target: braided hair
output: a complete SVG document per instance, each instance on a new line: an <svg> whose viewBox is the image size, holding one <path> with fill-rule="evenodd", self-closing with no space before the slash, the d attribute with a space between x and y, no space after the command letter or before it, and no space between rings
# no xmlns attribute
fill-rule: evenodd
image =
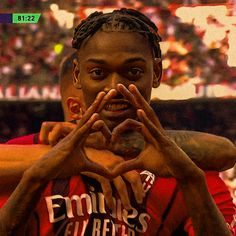
<svg viewBox="0 0 236 236"><path fill-rule="evenodd" d="M119 10L115 10L111 13L95 12L91 14L84 20L82 20L80 24L75 28L74 35L72 43L72 47L78 50L85 39L92 37L99 29L105 32L113 32L111 31L120 32L135 32L140 34L147 38L153 51L153 56L156 58L161 58L161 52L159 42L161 41L161 37L159 36L157 27L150 19L140 12L132 9L127 9L123 8Z"/></svg>

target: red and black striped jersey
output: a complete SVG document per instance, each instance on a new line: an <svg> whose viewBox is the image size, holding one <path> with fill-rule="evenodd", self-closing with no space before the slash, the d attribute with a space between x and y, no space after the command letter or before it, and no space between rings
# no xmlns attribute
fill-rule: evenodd
<svg viewBox="0 0 236 236"><path fill-rule="evenodd" d="M100 236L127 235L131 236L142 235L150 236L155 235L165 236L172 235L194 235L193 227L184 202L183 196L176 183L175 178L160 178L147 171L141 171L140 173L146 195L142 205L136 202L131 190L129 188L132 209L128 212L123 208L118 194L114 188L113 195L113 199L115 206L112 212L108 207L107 208L100 184L95 180L82 175L74 176L68 179L60 179L50 182L44 192L31 218L29 230L31 235L40 235L44 236L57 235L83 235ZM218 172L206 172L206 179L209 191L216 203L225 218L226 222L234 228L233 224L235 211L230 194L224 183L220 178ZM35 143L37 135L26 136L24 143L24 137L13 140L9 143L28 144Z"/></svg>

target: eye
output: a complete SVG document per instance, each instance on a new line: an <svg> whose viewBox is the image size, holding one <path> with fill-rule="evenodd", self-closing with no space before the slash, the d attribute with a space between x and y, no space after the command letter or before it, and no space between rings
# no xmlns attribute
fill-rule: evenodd
<svg viewBox="0 0 236 236"><path fill-rule="evenodd" d="M142 69L137 67L132 67L134 68L130 68L128 71L128 73L129 77L137 79L141 77L143 73L143 70Z"/></svg>
<svg viewBox="0 0 236 236"><path fill-rule="evenodd" d="M94 68L90 70L89 73L92 79L102 79L105 75L105 73L103 69L99 68Z"/></svg>

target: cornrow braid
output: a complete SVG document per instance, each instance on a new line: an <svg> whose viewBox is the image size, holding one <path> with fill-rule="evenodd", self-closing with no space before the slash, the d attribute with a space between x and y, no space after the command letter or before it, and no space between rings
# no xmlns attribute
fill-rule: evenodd
<svg viewBox="0 0 236 236"><path fill-rule="evenodd" d="M99 30L107 32L117 31L126 32L136 32L141 34L147 38L153 51L153 56L157 58L161 58L161 52L159 42L161 41L161 37L159 36L157 27L150 19L143 14L138 11L131 9L127 9L123 8L119 10L114 10L113 12L109 13L95 12L89 15L86 19L82 20L80 24L75 28L74 35L72 43L73 48L79 49L84 40L89 38L95 34Z"/></svg>

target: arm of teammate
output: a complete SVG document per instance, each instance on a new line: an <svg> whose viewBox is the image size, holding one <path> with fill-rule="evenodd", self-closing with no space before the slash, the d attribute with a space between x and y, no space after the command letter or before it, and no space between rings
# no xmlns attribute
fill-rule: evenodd
<svg viewBox="0 0 236 236"><path fill-rule="evenodd" d="M209 170L222 171L231 168L235 165L236 161L236 147L231 141L224 137L207 133L193 131L179 130L166 130L166 135L170 137L192 160L197 166L204 170Z"/></svg>
<svg viewBox="0 0 236 236"><path fill-rule="evenodd" d="M224 137L207 133L194 131L180 130L166 130L166 135L170 137L181 149L185 151L195 164L199 167L204 170L208 170L223 171L227 169L232 168L236 162L236 148L234 144L228 139ZM72 131L75 125L69 122L44 122L41 129L40 134L40 139L46 144L50 144L54 145L56 142ZM96 147L92 139L88 139L86 146L93 147L97 149L104 149L104 142L101 141L100 143L96 142Z"/></svg>
<svg viewBox="0 0 236 236"><path fill-rule="evenodd" d="M37 161L44 154L48 152L51 148L49 145L39 145L41 144L33 145L15 145L1 144L0 147L0 181L1 185L6 185L10 184L15 183L21 179L23 172Z"/></svg>
<svg viewBox="0 0 236 236"><path fill-rule="evenodd" d="M236 159L236 148L232 142L223 137L201 132L176 130L166 130L166 134L172 139L173 139L178 146L187 153L189 157L202 169L207 170L223 171L234 166ZM11 144L11 147L5 144L0 144L0 185L12 183L19 181L23 172L51 148L49 145L17 145ZM59 134L65 136L71 132L75 127L77 125L67 122L45 122L40 132L43 137L45 143L54 144L63 137ZM45 138L50 135L50 138Z"/></svg>
<svg viewBox="0 0 236 236"><path fill-rule="evenodd" d="M114 173L118 173L132 169L143 169L148 170L158 176L165 177L171 177L175 178L184 198L189 215L192 220L195 235L212 235L216 236L231 235L224 218L221 212L220 212L208 190L204 172L193 163L193 162L183 150L176 145L176 143L167 136L153 110L145 100L134 85L130 85L128 90L122 85L118 85L118 91L120 92L136 107L142 133L148 142L147 148L136 158L121 164L114 171ZM121 126L116 128L121 130Z"/></svg>

